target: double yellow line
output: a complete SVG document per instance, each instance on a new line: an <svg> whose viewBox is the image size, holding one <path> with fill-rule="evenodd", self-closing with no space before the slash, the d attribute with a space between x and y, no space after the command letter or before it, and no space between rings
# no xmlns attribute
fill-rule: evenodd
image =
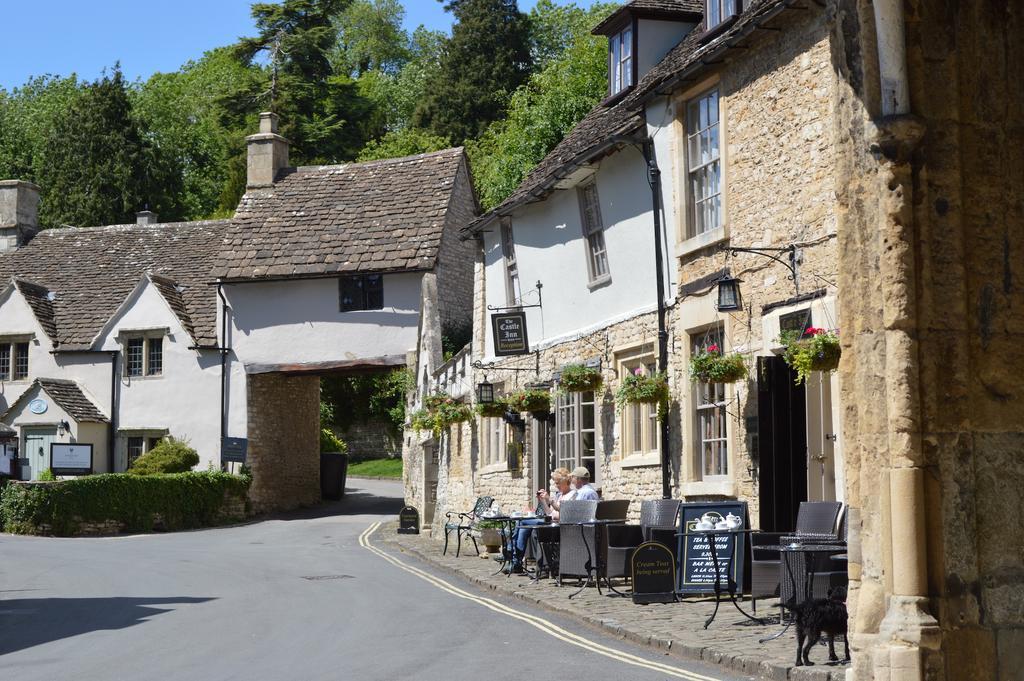
<svg viewBox="0 0 1024 681"><path fill-rule="evenodd" d="M586 650L626 664L651 670L675 678L685 679L689 681L716 681L712 678L676 667L646 660L638 656L610 648L571 632L537 616L516 610L492 599L481 597L461 589L423 570L403 562L372 545L369 540L370 535L382 524L378 522L369 526L359 537L359 544L395 566L411 574L456 597L476 603L491 610L528 624L557 639Z"/></svg>

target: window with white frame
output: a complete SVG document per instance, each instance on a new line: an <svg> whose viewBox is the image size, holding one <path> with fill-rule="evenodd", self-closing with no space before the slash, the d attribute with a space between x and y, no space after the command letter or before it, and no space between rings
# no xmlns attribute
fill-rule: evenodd
<svg viewBox="0 0 1024 681"><path fill-rule="evenodd" d="M23 342L7 340L0 340L0 381L16 380L24 380L28 378L29 372L29 342Z"/></svg>
<svg viewBox="0 0 1024 681"><path fill-rule="evenodd" d="M130 377L155 376L163 375L163 335L143 336L128 336L124 342L124 375Z"/></svg>
<svg viewBox="0 0 1024 681"><path fill-rule="evenodd" d="M630 25L609 38L609 94L613 96L633 86L633 29Z"/></svg>
<svg viewBox="0 0 1024 681"><path fill-rule="evenodd" d="M511 221L507 217L501 221L500 230L501 244L506 276L506 301L509 306L515 306L520 304L521 296L518 268L516 257Z"/></svg>
<svg viewBox="0 0 1024 681"><path fill-rule="evenodd" d="M480 417L480 439L481 465L485 467L501 463L506 460L506 444L510 436L507 423L500 417Z"/></svg>
<svg viewBox="0 0 1024 681"><path fill-rule="evenodd" d="M726 398L726 385L722 383L695 382L694 387L694 411L696 456L700 475L703 480L712 480L729 476ZM722 329L720 325L701 333L691 335L691 353L706 351L724 350Z"/></svg>
<svg viewBox="0 0 1024 681"><path fill-rule="evenodd" d="M692 237L712 231L722 225L722 175L721 171L719 93L717 87L689 101L686 106L687 168L689 213L687 237Z"/></svg>
<svg viewBox="0 0 1024 681"><path fill-rule="evenodd" d="M591 283L606 280L610 275L598 192L596 182L592 182L579 188L578 193L581 212L584 237L586 241L589 279Z"/></svg>
<svg viewBox="0 0 1024 681"><path fill-rule="evenodd" d="M622 410L620 445L623 457L650 453L658 450L660 430L658 420L658 404L636 403L625 404ZM632 352L624 355L618 361L618 371L620 380L628 374L652 375L657 373L657 365L653 353Z"/></svg>
<svg viewBox="0 0 1024 681"><path fill-rule="evenodd" d="M738 14L740 10L741 0L705 0L706 8L705 16L706 18L706 29L711 30L726 20Z"/></svg>
<svg viewBox="0 0 1024 681"><path fill-rule="evenodd" d="M590 480L597 483L599 471L596 465L596 392L590 391L578 393L559 393L556 402L556 455L559 467L564 467L570 470L581 465L590 471Z"/></svg>

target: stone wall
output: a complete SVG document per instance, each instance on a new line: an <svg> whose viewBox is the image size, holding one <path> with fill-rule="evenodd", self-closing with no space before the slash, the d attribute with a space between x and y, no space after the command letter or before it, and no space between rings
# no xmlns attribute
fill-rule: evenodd
<svg viewBox="0 0 1024 681"><path fill-rule="evenodd" d="M290 376L274 373L249 375L247 388L248 446L248 463L253 479L250 495L254 512L262 513L316 504L320 499L319 452L319 375Z"/></svg>
<svg viewBox="0 0 1024 681"><path fill-rule="evenodd" d="M910 95L910 114L882 116L876 41L870 2L848 0L831 3L836 14L832 65L842 76L842 90L834 121L834 135L843 142L838 165L841 305L845 326L842 374L846 434L854 444L848 454L848 492L857 522L852 526L850 608L854 667L849 676L858 679L1000 680L1021 678L1024 667L1024 529L1024 398L1019 387L1024 364L1024 290L1017 283L1024 258L1024 118L1022 16L1013 3L951 3L923 0L906 3L906 40Z"/></svg>
<svg viewBox="0 0 1024 681"><path fill-rule="evenodd" d="M401 440L395 437L391 423L372 419L364 422L353 423L345 430L340 433L341 439L347 444L350 460L358 460L384 458L392 458L401 454Z"/></svg>
<svg viewBox="0 0 1024 681"><path fill-rule="evenodd" d="M473 276L475 256L475 247L473 240L463 241L458 232L470 223L479 212L467 163L463 160L455 180L438 258L438 304L443 334L468 333L472 324Z"/></svg>

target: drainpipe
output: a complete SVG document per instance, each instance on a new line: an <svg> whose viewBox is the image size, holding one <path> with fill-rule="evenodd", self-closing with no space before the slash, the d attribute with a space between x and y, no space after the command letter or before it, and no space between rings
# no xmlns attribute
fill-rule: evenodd
<svg viewBox="0 0 1024 681"><path fill-rule="evenodd" d="M111 377L110 416L108 428L108 472L114 473L115 459L118 405L117 404L118 364L119 351L107 351L111 361Z"/></svg>
<svg viewBox="0 0 1024 681"><path fill-rule="evenodd" d="M223 449L223 443L226 436L227 428L226 394L227 378L226 368L227 356L230 349L227 344L227 316L229 307L223 292L223 285L218 281L217 286L217 293L222 305L221 316L221 336L219 346L219 350L221 358L220 414L220 445Z"/></svg>
<svg viewBox="0 0 1024 681"><path fill-rule="evenodd" d="M874 0L873 4L880 74L882 115L887 116L907 114L910 110L910 104L905 41L903 0Z"/></svg>
<svg viewBox="0 0 1024 681"><path fill-rule="evenodd" d="M660 181L660 171L655 157L653 141L649 136L641 145L648 171L648 182L651 188L655 249L657 296L658 348L658 370L668 376L668 334L666 323L664 268L664 257L662 246ZM663 498L670 499L672 495L669 450L669 438L670 432L667 412L659 421L660 429L659 451L661 466Z"/></svg>

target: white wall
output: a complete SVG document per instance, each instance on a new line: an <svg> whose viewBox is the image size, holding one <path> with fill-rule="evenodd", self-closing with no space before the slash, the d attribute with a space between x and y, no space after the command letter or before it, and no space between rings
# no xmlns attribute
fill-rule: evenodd
<svg viewBox="0 0 1024 681"><path fill-rule="evenodd" d="M352 360L390 355L403 355L416 348L420 303L420 284L422 273L384 275L384 310L339 312L338 278L332 278L235 284L225 286L225 295L232 310L229 339L235 355L244 364L278 364Z"/></svg>
<svg viewBox="0 0 1024 681"><path fill-rule="evenodd" d="M97 345L100 350L123 350L122 341L118 337L121 331L166 328L169 333L163 337L163 369L159 376L128 377L124 375L124 355L119 362L117 430L165 430L172 436L189 441L201 457L199 469L205 469L209 461L219 464L220 450L220 372L219 355L215 352L201 352L191 349L193 342L156 288L147 281L132 294L123 310L109 322ZM215 296L215 290L211 287L210 294Z"/></svg>
<svg viewBox="0 0 1024 681"><path fill-rule="evenodd" d="M524 305L537 303L536 293L531 293L539 279L543 284L543 309L528 308L528 336L532 348L654 308L656 304L655 256L651 191L646 181L646 166L641 152L634 147L628 147L601 161L596 176L611 278L608 284L589 287L588 257L576 189L556 190L543 201L525 206L512 215L512 226ZM500 244L500 231L496 222L484 235L487 305L506 306L505 273ZM488 327L485 355L489 358L493 356L492 335ZM672 270L672 258L665 254L666 269Z"/></svg>
<svg viewBox="0 0 1024 681"><path fill-rule="evenodd" d="M40 326L36 317L20 292L12 288L7 295L0 294L0 337L12 335L35 334L29 348L29 376L27 380L0 382L0 414L4 413L31 385L38 377L77 380L80 384L88 386L100 409L109 414L110 404L110 381L109 360L106 356L86 353L66 354L52 354L53 344Z"/></svg>
<svg viewBox="0 0 1024 681"><path fill-rule="evenodd" d="M638 45L637 55L638 81L652 68L698 24L648 19L639 19L638 24L638 33L637 37Z"/></svg>

